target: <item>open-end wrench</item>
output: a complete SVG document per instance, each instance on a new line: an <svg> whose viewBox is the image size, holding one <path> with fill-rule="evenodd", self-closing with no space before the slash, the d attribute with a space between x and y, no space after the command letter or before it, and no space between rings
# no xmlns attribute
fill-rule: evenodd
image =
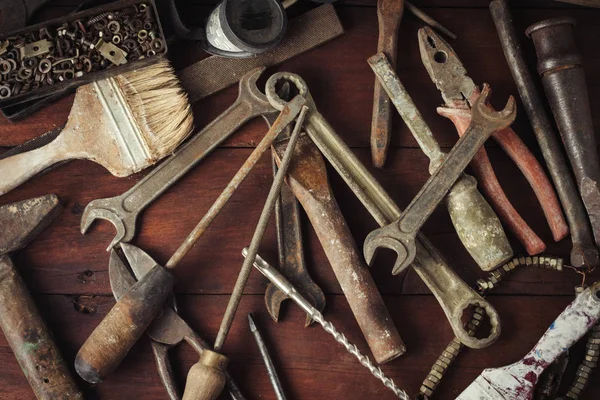
<svg viewBox="0 0 600 400"><path fill-rule="evenodd" d="M454 272L437 249L429 242L425 236L419 233L417 237L417 254L412 267L438 300L457 338L466 346L472 348L483 348L492 344L498 339L501 328L496 310ZM311 110L305 123L306 132L380 226L384 226L399 218L402 212L383 188L360 161L327 121L318 111L305 81L298 75L286 72L279 72L270 77L266 87L266 91L273 106L279 110L286 106L286 99L277 100L275 86L280 81L288 81L296 86L298 92L307 99L306 103ZM486 338L479 338L470 336L461 320L464 310L471 306L478 306L484 309L489 318L491 326L490 335Z"/></svg>
<svg viewBox="0 0 600 400"><path fill-rule="evenodd" d="M416 254L416 235L425 222L460 176L480 148L493 133L511 125L516 116L516 107L514 98L510 97L503 111L495 111L488 107L486 102L491 92L489 86L485 85L481 95L473 104L471 125L448 154L440 166L431 176L405 210L397 221L370 233L365 240L363 248L366 261L370 264L378 250L382 247L397 251L398 257L391 273L398 274L411 264Z"/></svg>
<svg viewBox="0 0 600 400"><path fill-rule="evenodd" d="M321 313L324 309L326 302L325 296L321 288L311 278L305 264L300 217L300 209L298 201L288 185L283 185L277 202L275 211L278 248L279 269L294 285ZM276 285L269 283L265 291L265 304L268 311L274 321L278 321L282 301L289 299L287 294L278 289ZM275 148L273 148L273 162L274 176L277 172L276 155ZM270 126L276 118L275 114L264 116ZM280 134L279 138L289 138L291 132L289 128ZM305 328L313 321L307 313ZM289 83L286 89L289 93ZM286 97L279 93L282 98Z"/></svg>
<svg viewBox="0 0 600 400"><path fill-rule="evenodd" d="M265 68L258 67L242 77L239 83L239 94L237 100L230 107L203 129L192 137L171 156L158 166L128 191L116 197L94 200L87 205L83 213L80 228L84 235L94 221L99 218L109 221L115 226L117 233L107 250L111 250L115 246L121 242L128 242L134 237L137 217L145 208L182 177L215 148L248 121L256 117L268 115L277 112L269 103L265 96L258 88L256 83Z"/></svg>

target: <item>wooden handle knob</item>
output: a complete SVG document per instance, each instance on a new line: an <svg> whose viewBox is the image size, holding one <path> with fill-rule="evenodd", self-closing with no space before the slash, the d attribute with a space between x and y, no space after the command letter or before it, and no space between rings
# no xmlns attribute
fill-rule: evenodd
<svg viewBox="0 0 600 400"><path fill-rule="evenodd" d="M157 265L132 287L128 293L119 300L82 346L77 355L75 362L75 368L78 374L86 381L94 384L100 383L105 376L116 369L128 352L142 335L156 316L161 310L167 298L172 291L175 281L173 275L162 267Z"/></svg>
<svg viewBox="0 0 600 400"><path fill-rule="evenodd" d="M225 386L226 380L225 370L229 359L225 356L210 350L204 350L200 358L199 362L192 366L188 374L183 400L215 400L220 394Z"/></svg>

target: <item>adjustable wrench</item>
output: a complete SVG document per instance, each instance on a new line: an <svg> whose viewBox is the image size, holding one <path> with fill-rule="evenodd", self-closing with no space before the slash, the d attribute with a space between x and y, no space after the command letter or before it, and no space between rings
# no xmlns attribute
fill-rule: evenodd
<svg viewBox="0 0 600 400"><path fill-rule="evenodd" d="M83 213L80 227L82 234L85 234L93 222L99 218L109 221L115 226L117 233L107 249L108 251L121 242L128 242L134 237L137 216L151 203L180 179L215 148L248 121L258 116L263 116L278 112L269 103L264 94L260 92L256 84L265 67L258 67L242 77L239 83L239 95L234 104L203 129L191 138L170 157L159 165L128 191L116 197L94 200L87 205Z"/></svg>
<svg viewBox="0 0 600 400"><path fill-rule="evenodd" d="M498 339L501 328L496 310L457 275L447 263L439 251L429 242L425 236L419 233L417 237L417 254L412 267L436 297L446 315L456 337L466 346L472 348L483 348L492 344ZM318 112L306 83L300 76L286 72L279 72L270 77L266 85L266 90L270 103L280 111L287 104L284 99L277 99L275 86L280 81L288 81L296 86L298 92L307 99L306 104L311 110L305 123L305 130L315 144L336 170L380 226L384 226L400 217L401 211L383 188L358 159L323 116ZM490 335L486 338L471 337L465 329L461 320L463 311L471 306L478 306L484 309L490 320L491 328Z"/></svg>
<svg viewBox="0 0 600 400"><path fill-rule="evenodd" d="M366 261L370 264L379 248L384 247L397 251L398 258L392 271L393 274L398 274L411 264L416 254L416 235L422 226L460 176L479 149L492 134L511 125L516 116L516 107L514 98L510 97L503 111L494 111L487 106L486 102L491 92L488 85L484 85L481 95L473 104L471 124L465 133L458 141L438 169L434 172L397 221L370 233L367 237L364 244L364 252Z"/></svg>

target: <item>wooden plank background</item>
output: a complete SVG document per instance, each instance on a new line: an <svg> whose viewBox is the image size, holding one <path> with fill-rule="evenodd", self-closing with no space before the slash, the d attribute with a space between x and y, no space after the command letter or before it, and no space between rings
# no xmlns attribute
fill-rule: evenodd
<svg viewBox="0 0 600 400"><path fill-rule="evenodd" d="M93 199L118 195L133 186L145 173L119 179L89 161L75 161L35 178L0 199L1 204L49 193L59 194L66 209L58 220L14 259L68 361L72 361L79 347L113 305L107 271L108 254L105 249L115 233L111 224L100 221L84 237L78 232L82 209ZM256 313L290 399L393 399L393 395L318 327L303 328L304 316L295 305L285 305L280 323L272 323L265 309L263 297L266 280L256 272L251 275L236 319L224 349L231 358L231 369L249 399L275 399L245 317L248 312ZM318 107L366 165L370 167L369 136L374 78L365 60L376 51L377 25L375 0L343 0L335 5L346 31L342 37L270 71L286 70L298 73L308 82ZM272 179L269 157L265 155L253 172L177 270L177 296L181 313L206 340L213 341L242 261L240 250L249 242ZM486 367L504 366L521 358L574 296L574 288L582 278L569 271L524 270L516 272L488 298L502 316L502 335L498 343L486 349L465 351L439 388L437 399L453 399ZM252 121L149 208L140 219L135 244L148 251L158 262L164 263L218 195L266 130L264 122ZM409 352L382 368L401 387L414 394L452 333L438 304L414 272L392 277L387 260L383 259L371 270ZM451 43L476 83L489 82L494 90L494 102L499 105L511 94L516 94L485 0L414 0L422 8L460 36ZM600 89L599 11L543 0L513 1L516 28L522 33L528 25L547 17L567 15L577 18L576 38L584 59L592 110L598 110ZM398 72L443 147L451 147L457 136L451 123L434 112L443 100L421 64L416 37L420 22L406 12L400 31ZM161 399L166 397L157 375L147 337L136 345L120 368L103 383L93 388L81 382L89 398L116 399L130 398ZM399 118L395 118L393 146L385 170L371 170L401 207L406 206L426 180L428 162ZM307 262L312 276L327 294L326 316L367 354L368 350L313 231L304 216L304 233ZM490 141L489 155L511 201L548 245L547 255L567 257L570 240L554 243L531 189L505 154ZM423 230L464 280L473 285L483 275L459 243L445 209L438 209ZM71 96L21 122L0 122L0 147L7 149L64 123L73 100ZM359 245L376 224L332 169L329 174L338 202ZM0 399L30 399L34 398L4 338L0 336ZM237 89L231 88L194 105L197 127L203 127L233 102ZM179 43L171 46L171 58L179 69L205 56L195 44ZM185 344L171 353L180 386L197 355ZM72 12L79 0L55 0L38 14L37 21ZM180 6L189 22L202 21L212 3L182 0ZM520 103L515 130L542 159ZM276 260L276 240L272 226L261 245L261 255L272 261ZM600 398L600 381L593 378L585 399ZM523 34L522 43L533 71L535 61L532 46ZM572 351L575 362L583 355L582 342ZM523 248L513 239L515 254L523 254ZM600 125L600 113L594 113L595 125ZM311 6L298 3L299 10Z"/></svg>

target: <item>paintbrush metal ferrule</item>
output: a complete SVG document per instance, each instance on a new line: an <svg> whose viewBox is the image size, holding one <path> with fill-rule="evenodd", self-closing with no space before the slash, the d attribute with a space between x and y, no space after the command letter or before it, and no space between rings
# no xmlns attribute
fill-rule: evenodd
<svg viewBox="0 0 600 400"><path fill-rule="evenodd" d="M99 102L101 103L107 116L105 123L110 123L113 127L115 133L114 138L118 146L121 157L126 164L131 166L134 171L139 171L147 166L152 157L149 147L143 137L142 130L131 110L118 82L113 78L106 79L97 81L91 84Z"/></svg>

